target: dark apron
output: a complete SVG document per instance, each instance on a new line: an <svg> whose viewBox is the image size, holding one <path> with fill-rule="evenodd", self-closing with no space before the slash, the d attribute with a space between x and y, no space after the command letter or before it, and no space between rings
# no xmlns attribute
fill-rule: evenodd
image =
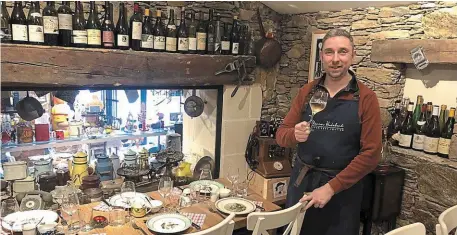
<svg viewBox="0 0 457 235"><path fill-rule="evenodd" d="M303 196L304 192L311 192L315 189L324 185L343 169L359 154L360 148L360 138L361 126L358 114L358 99L350 100L340 100L337 98L329 98L326 108L322 112L315 114L312 126L312 131L307 140L307 141L298 145L298 158L295 162L288 190L286 207L290 207L296 204ZM323 208L314 208L314 206L307 210L300 235L359 235L359 220L362 195L362 185L361 181L348 189L335 194ZM309 121L311 113L310 105L307 105L301 119L303 121ZM305 164L316 168L311 168L304 174L303 168ZM300 178L300 171L302 174Z"/></svg>

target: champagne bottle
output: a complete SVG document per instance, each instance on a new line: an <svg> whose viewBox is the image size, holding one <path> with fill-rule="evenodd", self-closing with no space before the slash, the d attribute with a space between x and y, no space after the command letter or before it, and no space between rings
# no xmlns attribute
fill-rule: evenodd
<svg viewBox="0 0 457 235"><path fill-rule="evenodd" d="M152 27L150 15L150 11L149 7L145 7L144 15L144 19L142 27L142 34L141 49L144 51L153 51L154 45L154 38L153 29Z"/></svg>
<svg viewBox="0 0 457 235"><path fill-rule="evenodd" d="M70 5L68 1L63 1L61 6L58 9L58 13L59 35L59 45L62 46L70 46L71 44L72 32L73 28L72 27L73 23L72 16L72 12L69 5Z"/></svg>
<svg viewBox="0 0 457 235"><path fill-rule="evenodd" d="M430 122L432 115L433 107L433 103L431 102L427 102L427 116L426 114L427 118L427 122Z"/></svg>
<svg viewBox="0 0 457 235"><path fill-rule="evenodd" d="M424 104L423 104L421 109L421 113L416 124L415 131L413 138L412 148L415 150L421 151L423 150L423 146L425 135L427 129L426 120L426 107L428 107Z"/></svg>
<svg viewBox="0 0 457 235"><path fill-rule="evenodd" d="M44 33L42 16L40 12L40 7L39 2L32 2L31 7L28 14L28 18L27 22L28 26L28 33L29 43L38 45L40 44L44 44Z"/></svg>
<svg viewBox="0 0 457 235"><path fill-rule="evenodd" d="M204 18L204 14L205 13L201 12L199 14L199 24L198 26L196 36L197 34L197 53L201 54L205 54L206 50L206 44L207 36Z"/></svg>
<svg viewBox="0 0 457 235"><path fill-rule="evenodd" d="M418 95L417 98L415 109L413 115L413 119L414 127L416 127L417 122L421 114L421 110L423 102L423 97L422 95Z"/></svg>
<svg viewBox="0 0 457 235"><path fill-rule="evenodd" d="M157 51L165 51L166 33L163 23L162 24L161 11L159 10L157 10L156 17L156 23L154 27L154 50Z"/></svg>
<svg viewBox="0 0 457 235"><path fill-rule="evenodd" d="M440 131L442 131L445 125L446 121L446 117L447 105L441 105L439 120Z"/></svg>
<svg viewBox="0 0 457 235"><path fill-rule="evenodd" d="M2 33L1 40L2 43L9 42L11 41L11 30L10 17L6 7L6 2L2 1L0 2L1 6L1 29Z"/></svg>
<svg viewBox="0 0 457 235"><path fill-rule="evenodd" d="M24 43L28 42L27 21L25 15L23 11L22 2L20 1L15 1L13 10L11 16L11 17L12 39L13 43Z"/></svg>
<svg viewBox="0 0 457 235"><path fill-rule="evenodd" d="M433 109L432 116L429 123L427 127L426 136L424 139L424 152L425 152L429 154L436 154L438 149L439 139L441 135L438 116L439 114L439 106L435 105L434 104Z"/></svg>
<svg viewBox="0 0 457 235"><path fill-rule="evenodd" d="M176 26L174 18L175 18L174 14L175 14L173 9L170 9L169 16L168 24L167 27L166 46L165 50L168 52L176 52L177 50L177 33Z"/></svg>
<svg viewBox="0 0 457 235"><path fill-rule="evenodd" d="M87 31L88 43L88 47L96 48L101 47L101 28L100 23L96 9L94 0L93 2L92 0L90 3L90 11L88 19L85 27Z"/></svg>
<svg viewBox="0 0 457 235"><path fill-rule="evenodd" d="M206 47L207 51L207 54L214 54L215 48L215 40L216 26L214 20L214 9L210 9L209 12L209 19L207 27L207 43Z"/></svg>
<svg viewBox="0 0 457 235"><path fill-rule="evenodd" d="M134 14L131 16L130 21L130 45L133 50L137 50L137 51L141 49L141 44L142 24L142 17L140 12L139 3L134 3Z"/></svg>
<svg viewBox="0 0 457 235"><path fill-rule="evenodd" d="M230 26L228 23L224 23L224 30L223 35L221 41L221 54L225 55L229 55L230 53L230 39L231 41L230 32Z"/></svg>
<svg viewBox="0 0 457 235"><path fill-rule="evenodd" d="M43 10L42 15L43 15L44 37L44 43L47 45L53 46L57 46L58 44L59 31L58 18L58 14L56 9L55 8L55 2L53 1L47 1L47 5Z"/></svg>
<svg viewBox="0 0 457 235"><path fill-rule="evenodd" d="M184 6L181 11L181 20L180 25L178 31L178 51L181 53L188 53L189 49L189 36L187 28L185 21L185 11Z"/></svg>
<svg viewBox="0 0 457 235"><path fill-rule="evenodd" d="M126 13L124 3L120 3L119 6L119 16L116 28L116 44L117 48L124 50L128 50L130 41L129 38L129 27L127 21Z"/></svg>
<svg viewBox="0 0 457 235"><path fill-rule="evenodd" d="M73 47L78 47L82 48L87 47L87 42L88 40L87 35L87 31L85 27L85 21L83 7L81 2L79 1L75 1L75 14L73 18L72 42Z"/></svg>
<svg viewBox="0 0 457 235"><path fill-rule="evenodd" d="M449 151L451 140L451 138L453 134L453 129L455 122L455 113L456 109L455 108L451 108L449 112L448 118L442 130L441 137L439 138L438 149L438 156L445 158L449 158Z"/></svg>
<svg viewBox="0 0 457 235"><path fill-rule="evenodd" d="M195 12L192 12L191 14L191 18L189 24L188 34L189 48L189 53L194 54L196 53L197 47L197 35L196 37L198 24L197 21L195 19Z"/></svg>
<svg viewBox="0 0 457 235"><path fill-rule="evenodd" d="M239 35L240 27L238 21L238 17L234 15L233 20L231 35L231 54L234 55L238 55L239 53L239 47L240 33Z"/></svg>
<svg viewBox="0 0 457 235"><path fill-rule="evenodd" d="M111 13L111 5L112 4L107 1L105 3L105 18L102 25L102 46L105 48L114 48L115 43L114 36L114 25Z"/></svg>
<svg viewBox="0 0 457 235"><path fill-rule="evenodd" d="M411 147L412 137L415 131L413 123L413 113L414 103L410 102L408 106L408 112L405 119L404 119L400 132L400 137L399 146L405 148L409 148Z"/></svg>

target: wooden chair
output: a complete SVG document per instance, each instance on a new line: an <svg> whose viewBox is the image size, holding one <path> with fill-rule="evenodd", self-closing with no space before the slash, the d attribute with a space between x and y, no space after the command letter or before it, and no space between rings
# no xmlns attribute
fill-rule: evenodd
<svg viewBox="0 0 457 235"><path fill-rule="evenodd" d="M438 221L439 224L436 225L436 235L447 235L455 228L457 228L457 205L446 210L439 216ZM456 235L457 235L457 229L455 234Z"/></svg>
<svg viewBox="0 0 457 235"><path fill-rule="evenodd" d="M408 225L396 229L389 232L384 235L426 235L426 231L425 226L421 223L416 223Z"/></svg>
<svg viewBox="0 0 457 235"><path fill-rule="evenodd" d="M236 214L232 213L227 217L223 220L223 221L212 227L208 229L194 233L189 234L191 235L232 235L233 233L235 223L233 220Z"/></svg>
<svg viewBox="0 0 457 235"><path fill-rule="evenodd" d="M269 235L267 230L279 228L284 226L288 224L287 228L283 234L284 235L290 234L293 235L298 235L300 232L302 224L304 219L305 213L304 206L305 208L306 203L300 203L300 202L292 207L280 211L272 212L254 212L249 214L247 218L247 230L253 231L252 235Z"/></svg>

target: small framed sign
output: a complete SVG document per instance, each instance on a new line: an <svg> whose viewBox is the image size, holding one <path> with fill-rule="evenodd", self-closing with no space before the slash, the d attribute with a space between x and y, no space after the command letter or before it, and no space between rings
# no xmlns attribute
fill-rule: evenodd
<svg viewBox="0 0 457 235"><path fill-rule="evenodd" d="M322 51L323 43L323 37L325 36L326 32L326 31L325 31L320 30L312 32L312 34L311 47L309 69L308 79L308 83L309 83L318 78L321 77L324 71L323 68L320 55Z"/></svg>

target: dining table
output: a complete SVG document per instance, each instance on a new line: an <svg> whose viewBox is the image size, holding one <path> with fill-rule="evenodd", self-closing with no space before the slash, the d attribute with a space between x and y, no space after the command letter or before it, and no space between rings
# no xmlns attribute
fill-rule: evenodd
<svg viewBox="0 0 457 235"><path fill-rule="evenodd" d="M144 235L143 231L147 234L156 234L147 228L146 221L151 217L158 213L164 213L163 208L156 213L150 213L143 217L139 218L130 217L132 221L127 221L126 225L114 226L109 225L103 228L95 228L86 233L78 232L78 234L117 234L121 235L132 234ZM179 213L186 213L184 212L192 213L205 214L206 216L203 225L200 230L198 230L192 226L190 228L183 232L183 234L189 234L205 230L216 225L225 219L226 215L221 212L210 209L211 205L208 203L197 203L187 207L181 208ZM252 201L261 202L265 212L270 212L283 209L281 207L267 200L249 188L248 189L248 194L244 198ZM236 217L232 220L236 223L234 227L235 230L247 227L247 215L241 215ZM95 202L88 204L80 205L80 209L79 213L90 213L94 207L98 205L101 202ZM165 201L158 191L147 192L146 194L155 200ZM226 179L221 178L214 180L227 187L231 183ZM109 212L97 211L97 215L102 215L109 219ZM141 229L135 229L130 222L137 224Z"/></svg>

